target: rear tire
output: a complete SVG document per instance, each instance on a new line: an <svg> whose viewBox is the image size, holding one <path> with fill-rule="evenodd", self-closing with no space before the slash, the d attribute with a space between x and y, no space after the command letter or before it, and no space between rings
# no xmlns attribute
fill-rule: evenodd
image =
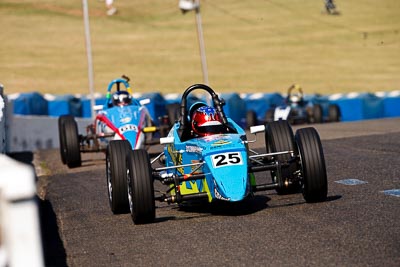
<svg viewBox="0 0 400 267"><path fill-rule="evenodd" d="M294 154L296 154L296 148L294 140L294 135L292 129L290 125L287 121L283 120L279 120L266 124L266 132L265 136L267 147L267 153L270 153L286 151L294 151ZM282 168L282 181L290 181L289 186L276 189L278 194L289 194L297 192L300 190L300 183L293 178L295 178L294 173L297 169L297 165L295 161L288 167ZM282 162L286 162L291 158L291 154L284 154L275 156L277 161ZM276 171L271 171L271 176L274 183L278 183L278 179Z"/></svg>
<svg viewBox="0 0 400 267"><path fill-rule="evenodd" d="M166 105L166 109L168 117L170 127L174 125L175 122L179 119L180 111L180 104L178 103L174 103Z"/></svg>
<svg viewBox="0 0 400 267"><path fill-rule="evenodd" d="M246 125L248 129L252 126L253 126L257 125L258 121L257 123L257 117L256 113L252 110L248 110L250 111L247 111L246 116Z"/></svg>
<svg viewBox="0 0 400 267"><path fill-rule="evenodd" d="M61 135L60 139L62 143L60 144L61 152L61 156L62 158L64 153L64 158L66 163L69 168L73 168L81 166L80 142L79 139L77 124L73 116L63 116L61 120L61 127L62 125Z"/></svg>
<svg viewBox="0 0 400 267"><path fill-rule="evenodd" d="M127 177L129 205L132 219L135 224L142 224L154 222L155 218L155 209L154 188L150 160L147 152L144 150L138 149L140 150L133 150L129 152L126 159L128 168Z"/></svg>
<svg viewBox="0 0 400 267"><path fill-rule="evenodd" d="M126 140L115 140L110 142L107 148L106 159L106 170L107 182L108 194L109 202L111 210L114 214L127 213L129 210L128 196L127 181L127 176L126 157L128 152L132 150L130 143Z"/></svg>
<svg viewBox="0 0 400 267"><path fill-rule="evenodd" d="M296 132L295 138L300 156L300 164L303 180L303 186L302 191L304 199L308 202L318 202L326 200L328 190L326 169L322 145L317 131L311 127L300 129Z"/></svg>
<svg viewBox="0 0 400 267"><path fill-rule="evenodd" d="M330 105L329 106L329 112L328 114L330 123L331 122L339 122L340 120L340 111L338 105L334 104Z"/></svg>
<svg viewBox="0 0 400 267"><path fill-rule="evenodd" d="M317 104L316 103L313 107L313 115L314 123L322 123L323 121L323 113L321 105Z"/></svg>
<svg viewBox="0 0 400 267"><path fill-rule="evenodd" d="M60 156L63 164L66 164L66 142L65 131L64 122L69 115L64 115L59 117L58 122L59 141Z"/></svg>

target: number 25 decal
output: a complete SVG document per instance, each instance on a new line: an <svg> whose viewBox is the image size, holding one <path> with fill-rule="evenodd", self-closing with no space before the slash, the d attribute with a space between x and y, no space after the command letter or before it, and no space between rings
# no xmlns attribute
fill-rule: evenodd
<svg viewBox="0 0 400 267"><path fill-rule="evenodd" d="M231 153L226 153L214 155L212 155L212 160L214 168L222 167L231 165L242 164L242 158L240 153L238 152L229 152Z"/></svg>

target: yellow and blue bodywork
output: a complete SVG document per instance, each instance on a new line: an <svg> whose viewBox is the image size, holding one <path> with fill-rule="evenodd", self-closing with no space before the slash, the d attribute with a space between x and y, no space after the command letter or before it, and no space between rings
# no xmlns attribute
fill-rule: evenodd
<svg viewBox="0 0 400 267"><path fill-rule="evenodd" d="M174 137L174 142L165 146L164 151L166 158L166 167L175 166L178 168L169 169L168 172L183 177L189 177L193 175L204 174L204 178L200 179L183 181L178 185L172 185L173 189L171 192L172 196L178 192L183 196L199 193L207 193L208 201L221 200L235 202L245 199L251 192L251 187L250 178L252 175L248 173L248 166L247 145L244 141L246 138L246 134L236 123L229 119L229 123L238 129L238 133L218 134L201 137L197 137L181 142L178 131L179 123L176 123L169 133L169 137Z"/></svg>

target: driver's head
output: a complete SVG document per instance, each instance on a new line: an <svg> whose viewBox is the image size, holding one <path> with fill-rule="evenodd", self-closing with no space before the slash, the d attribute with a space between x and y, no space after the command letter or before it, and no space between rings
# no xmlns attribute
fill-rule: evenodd
<svg viewBox="0 0 400 267"><path fill-rule="evenodd" d="M301 86L297 84L293 84L288 90L288 94L287 101L291 104L297 104L303 101L303 94Z"/></svg>
<svg viewBox="0 0 400 267"><path fill-rule="evenodd" d="M303 97L299 94L293 94L291 95L290 95L289 99L290 103L297 103L301 102L302 98Z"/></svg>
<svg viewBox="0 0 400 267"><path fill-rule="evenodd" d="M223 125L222 120L217 112L213 107L206 106L202 106L194 111L191 119L191 123L193 132L200 136L205 136L215 134L223 133L224 126Z"/></svg>
<svg viewBox="0 0 400 267"><path fill-rule="evenodd" d="M112 97L113 105L116 106L123 106L128 105L132 103L132 96L126 91L118 91L114 93Z"/></svg>

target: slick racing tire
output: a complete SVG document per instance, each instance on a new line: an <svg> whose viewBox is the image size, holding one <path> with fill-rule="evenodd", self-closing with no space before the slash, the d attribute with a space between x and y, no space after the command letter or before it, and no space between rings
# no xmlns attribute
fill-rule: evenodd
<svg viewBox="0 0 400 267"><path fill-rule="evenodd" d="M340 111L338 105L334 104L330 105L329 104L329 109L328 114L330 123L331 122L339 122L340 120Z"/></svg>
<svg viewBox="0 0 400 267"><path fill-rule="evenodd" d="M60 152L62 161L66 163L69 168L73 168L81 166L80 142L79 139L77 124L73 116L67 115L65 116L61 116L59 120L59 124L60 128L59 130L60 140Z"/></svg>
<svg viewBox="0 0 400 267"><path fill-rule="evenodd" d="M269 109L266 114L266 118L265 116L266 122L270 122L274 121L274 117L275 109Z"/></svg>
<svg viewBox="0 0 400 267"><path fill-rule="evenodd" d="M63 164L66 164L66 142L65 131L64 122L67 118L69 115L62 115L64 116L60 116L58 120L58 124L59 142L60 156Z"/></svg>
<svg viewBox="0 0 400 267"><path fill-rule="evenodd" d="M246 124L248 129L252 126L253 126L257 125L258 121L257 123L257 116L255 112L256 111L250 110L248 112L247 110L246 117Z"/></svg>
<svg viewBox="0 0 400 267"><path fill-rule="evenodd" d="M328 190L326 169L323 151L319 136L316 130L311 127L300 129L296 132L295 138L299 153L300 159L299 163L303 179L302 193L306 202L318 202L326 200Z"/></svg>
<svg viewBox="0 0 400 267"><path fill-rule="evenodd" d="M323 121L323 113L321 105L317 104L316 103L313 107L313 115L314 123L322 123Z"/></svg>
<svg viewBox="0 0 400 267"><path fill-rule="evenodd" d="M292 129L290 125L287 121L283 120L275 121L266 124L266 129L265 140L267 147L267 153L270 153L286 151L293 151L296 155L296 148L294 139L294 135ZM295 178L294 174L297 170L297 166L296 162L292 162L288 167L281 168L282 177L281 178L283 182L289 182L287 187L276 188L276 192L279 194L289 194L299 192L301 186L299 182ZM292 158L290 154L284 154L275 156L277 161L282 163L287 161ZM277 171L271 171L271 176L274 183L278 183Z"/></svg>
<svg viewBox="0 0 400 267"><path fill-rule="evenodd" d="M129 204L132 220L136 224L152 223L155 219L155 209L154 188L150 161L147 151L139 149L130 151L126 159L128 169L127 173L128 193Z"/></svg>
<svg viewBox="0 0 400 267"><path fill-rule="evenodd" d="M125 140L114 140L109 143L107 148L106 157L106 172L108 193L108 197L111 210L114 214L128 213L129 209L128 197L127 180L127 176L126 157L129 151L132 149L129 141Z"/></svg>

